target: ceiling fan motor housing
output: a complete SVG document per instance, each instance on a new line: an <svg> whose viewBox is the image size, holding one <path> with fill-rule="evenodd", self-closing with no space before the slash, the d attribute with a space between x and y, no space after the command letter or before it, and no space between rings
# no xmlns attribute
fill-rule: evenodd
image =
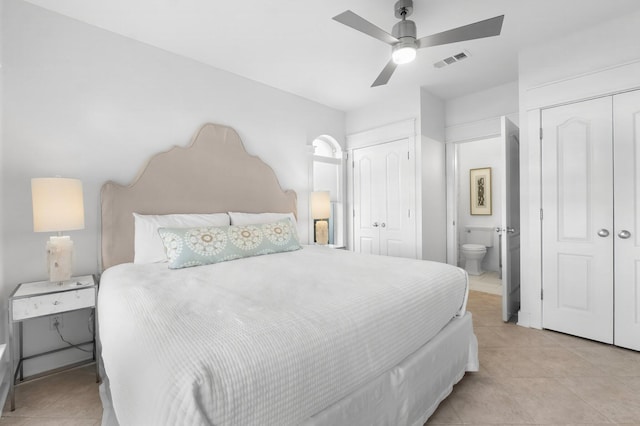
<svg viewBox="0 0 640 426"><path fill-rule="evenodd" d="M410 62L416 57L416 26L414 22L410 20L404 20L404 19L393 26L392 35L398 39L399 41L392 46L392 59L397 64L401 64Z"/></svg>
<svg viewBox="0 0 640 426"><path fill-rule="evenodd" d="M405 19L413 13L413 0L398 0L395 5L395 17L402 19L392 27L392 35L400 41L392 45L392 60L397 64L402 64L410 62L414 60L416 55L416 25L414 21Z"/></svg>
<svg viewBox="0 0 640 426"><path fill-rule="evenodd" d="M402 41L402 39L407 37L411 38L415 41L417 31L415 22L410 20L402 20L395 24L392 29L392 35L398 39Z"/></svg>

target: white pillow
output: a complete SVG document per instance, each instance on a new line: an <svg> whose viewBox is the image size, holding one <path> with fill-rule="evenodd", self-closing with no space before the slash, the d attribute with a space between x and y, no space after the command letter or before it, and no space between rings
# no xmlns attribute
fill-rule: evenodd
<svg viewBox="0 0 640 426"><path fill-rule="evenodd" d="M158 228L162 227L187 228L201 226L221 226L230 225L230 218L226 213L204 214L179 214L157 215L145 215L134 213L134 263L150 263L163 262L167 261L164 246L158 232Z"/></svg>
<svg viewBox="0 0 640 426"><path fill-rule="evenodd" d="M228 214L231 221L231 225L235 226L266 224L281 220L285 218L289 218L295 226L296 224L296 220L293 213L252 213L230 212Z"/></svg>

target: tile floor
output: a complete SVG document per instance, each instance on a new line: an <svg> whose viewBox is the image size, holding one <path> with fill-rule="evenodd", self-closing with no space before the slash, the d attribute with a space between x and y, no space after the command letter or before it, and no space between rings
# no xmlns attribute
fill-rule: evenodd
<svg viewBox="0 0 640 426"><path fill-rule="evenodd" d="M640 353L549 331L529 329L501 321L501 297L472 290L467 309L473 313L474 329L479 342L480 372L467 374L429 420L426 425L496 424L505 425L527 424L544 425L600 425L617 424L640 425Z"/></svg>
<svg viewBox="0 0 640 426"><path fill-rule="evenodd" d="M470 289L473 290L498 295L502 295L502 281L499 277L499 273L492 271L488 271L479 276L469 275L469 279Z"/></svg>
<svg viewBox="0 0 640 426"><path fill-rule="evenodd" d="M471 291L468 308L474 314L474 327L479 343L481 369L476 373L468 373L428 421L426 425L604 425L617 424L640 425L640 353L634 352L557 333L523 328L500 320L501 297L490 294ZM88 366L25 384L17 388L17 409L12 413L5 408L0 425L29 426L95 426L99 425L102 411L93 366Z"/></svg>
<svg viewBox="0 0 640 426"><path fill-rule="evenodd" d="M9 403L5 404L0 421L0 426L8 425L15 426L99 426L101 422L102 410L95 373L95 364L60 373L26 383L16 388L16 409L13 413L9 409Z"/></svg>

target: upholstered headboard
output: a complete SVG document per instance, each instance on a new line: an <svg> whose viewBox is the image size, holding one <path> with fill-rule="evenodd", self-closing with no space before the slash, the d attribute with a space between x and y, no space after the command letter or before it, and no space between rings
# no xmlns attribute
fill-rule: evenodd
<svg viewBox="0 0 640 426"><path fill-rule="evenodd" d="M200 213L213 213L234 211L255 213L266 212L297 213L295 191L282 190L272 169L260 159L247 153L236 131L229 127L207 123L198 132L188 148L175 147L168 151L153 156L131 185L123 186L110 181L103 185L101 193L102 215L102 269L122 263L132 262L134 257L134 212L143 214Z"/></svg>

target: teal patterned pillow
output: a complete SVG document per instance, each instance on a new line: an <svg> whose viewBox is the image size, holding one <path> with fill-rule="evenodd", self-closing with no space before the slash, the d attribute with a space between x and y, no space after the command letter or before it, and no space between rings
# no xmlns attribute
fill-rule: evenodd
<svg viewBox="0 0 640 426"><path fill-rule="evenodd" d="M301 248L298 238L296 229L290 219L284 219L273 223L237 226L218 226L186 228L159 228L158 232L163 242L168 259L170 269L177 269L221 262L248 257L297 250Z"/></svg>

